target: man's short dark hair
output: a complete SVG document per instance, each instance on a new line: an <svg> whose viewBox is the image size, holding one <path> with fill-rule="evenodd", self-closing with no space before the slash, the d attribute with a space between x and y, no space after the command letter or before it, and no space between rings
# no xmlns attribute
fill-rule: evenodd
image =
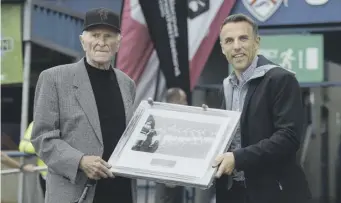
<svg viewBox="0 0 341 203"><path fill-rule="evenodd" d="M258 34L258 26L253 19L248 16L243 14L233 14L224 19L224 20L220 28L221 31L222 27L228 23L247 22L252 26L254 35L257 36Z"/></svg>
<svg viewBox="0 0 341 203"><path fill-rule="evenodd" d="M182 100L183 100L185 96L186 98L186 93L180 88L171 88L167 90L166 97L166 102L171 103L177 103Z"/></svg>

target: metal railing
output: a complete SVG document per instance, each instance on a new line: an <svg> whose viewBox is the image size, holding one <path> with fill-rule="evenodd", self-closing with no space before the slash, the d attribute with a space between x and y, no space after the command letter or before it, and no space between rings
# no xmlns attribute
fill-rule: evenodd
<svg viewBox="0 0 341 203"><path fill-rule="evenodd" d="M13 169L7 169L1 170L1 176L4 175L18 174L19 175L18 180L17 202L19 203L23 203L24 201L23 197L24 191L24 175L25 173L19 169L15 169L11 168ZM37 157L36 156L35 154L30 154L22 152L16 151L5 151L5 152L9 157L14 158L20 158L20 162L21 164L25 163L24 159L27 158ZM36 166L38 167L34 167L34 173L42 171L47 170L47 167L42 167Z"/></svg>
<svg viewBox="0 0 341 203"><path fill-rule="evenodd" d="M4 169L6 170L1 170L1 175L5 175L19 173L23 172L19 169ZM47 167L42 167L36 166L38 167L34 167L34 171L32 172L38 172L47 170Z"/></svg>
<svg viewBox="0 0 341 203"><path fill-rule="evenodd" d="M34 154L30 154L22 152L16 151L6 151L6 153L9 157L14 158L22 158L35 157L36 155ZM6 170L1 170L0 174L3 175L19 173L23 172L19 169L4 169ZM43 166L45 167L36 166L35 168L34 166L33 172L38 172L47 170L47 167Z"/></svg>

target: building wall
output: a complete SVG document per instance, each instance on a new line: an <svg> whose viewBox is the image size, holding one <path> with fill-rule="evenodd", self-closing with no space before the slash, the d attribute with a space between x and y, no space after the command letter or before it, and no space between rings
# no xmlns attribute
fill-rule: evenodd
<svg viewBox="0 0 341 203"><path fill-rule="evenodd" d="M101 7L109 8L116 12L118 14L120 13L122 2L122 0L42 0L40 1L44 1L56 4L58 6L60 6L68 8L74 10L75 12L84 13L88 10L92 8L96 8Z"/></svg>

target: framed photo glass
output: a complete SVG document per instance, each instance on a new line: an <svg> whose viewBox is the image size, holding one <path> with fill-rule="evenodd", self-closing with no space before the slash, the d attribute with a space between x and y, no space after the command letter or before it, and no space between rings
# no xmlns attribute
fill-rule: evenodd
<svg viewBox="0 0 341 203"><path fill-rule="evenodd" d="M209 188L212 184L216 170L212 165L217 155L225 152L229 147L240 118L240 112L180 105L158 102L152 102L142 101L135 112L125 131L110 158L108 162L113 166L111 169L114 174L121 176L132 178L150 180L157 182L183 186L196 187L204 189Z"/></svg>

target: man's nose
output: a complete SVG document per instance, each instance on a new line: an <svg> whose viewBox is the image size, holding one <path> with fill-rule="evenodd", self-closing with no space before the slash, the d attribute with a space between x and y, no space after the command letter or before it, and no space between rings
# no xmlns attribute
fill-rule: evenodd
<svg viewBox="0 0 341 203"><path fill-rule="evenodd" d="M104 46L105 44L105 40L103 38L99 38L98 40L98 44L101 46Z"/></svg>
<svg viewBox="0 0 341 203"><path fill-rule="evenodd" d="M235 40L233 44L233 48L236 50L240 50L241 48L241 44L239 40Z"/></svg>

